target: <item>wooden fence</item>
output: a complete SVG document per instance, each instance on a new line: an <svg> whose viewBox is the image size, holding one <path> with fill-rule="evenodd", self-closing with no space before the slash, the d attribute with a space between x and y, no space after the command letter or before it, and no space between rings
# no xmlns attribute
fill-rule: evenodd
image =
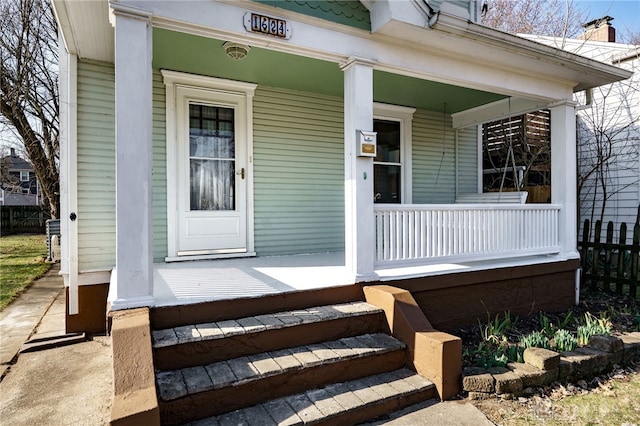
<svg viewBox="0 0 640 426"><path fill-rule="evenodd" d="M614 242L614 226L612 221L607 224L605 241L602 243L602 224L600 220L596 222L592 240L590 236L590 224L588 218L584 223L582 242L579 240L579 249L581 256L582 273L581 278L581 285L601 289L608 292L614 291L618 294L627 294L634 298L640 299L640 275L639 271L640 255L640 205L638 211L638 217L633 228L631 244L627 243L627 223L621 223L618 238L618 242Z"/></svg>
<svg viewBox="0 0 640 426"><path fill-rule="evenodd" d="M0 231L2 235L6 235L18 233L40 233L44 234L46 231L46 221L51 216L39 206L2 206L0 209Z"/></svg>

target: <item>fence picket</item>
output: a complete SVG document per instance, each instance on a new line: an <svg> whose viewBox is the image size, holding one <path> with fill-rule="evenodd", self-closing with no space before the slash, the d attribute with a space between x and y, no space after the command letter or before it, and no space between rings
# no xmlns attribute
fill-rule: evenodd
<svg viewBox="0 0 640 426"><path fill-rule="evenodd" d="M611 276L612 278L611 269L611 260L613 241L613 229L614 227L613 222L610 221L607 226L605 245L604 266L604 270L603 285L607 292L611 291Z"/></svg>
<svg viewBox="0 0 640 426"><path fill-rule="evenodd" d="M584 222L582 239L579 243L578 250L580 254L582 271L580 285L598 289L601 282L603 291L612 292L612 284L615 284L615 293L620 294L626 294L624 287L628 287L628 293L632 298L640 299L638 288L640 281L639 267L640 259L640 205L637 218L633 230L633 239L631 244L627 244L627 226L625 222L621 224L617 243L614 242L614 227L613 222L609 222L607 226L605 243L601 242L602 223L598 220L595 224L593 238L590 238L591 227L588 218ZM617 262L613 257L617 254Z"/></svg>
<svg viewBox="0 0 640 426"><path fill-rule="evenodd" d="M619 249L618 254L618 260L617 271L616 276L624 276L625 257L623 251ZM619 242L622 246L626 245L626 240L627 226L625 222L621 223L619 238ZM621 281L616 281L616 294L622 294L623 290L623 285Z"/></svg>

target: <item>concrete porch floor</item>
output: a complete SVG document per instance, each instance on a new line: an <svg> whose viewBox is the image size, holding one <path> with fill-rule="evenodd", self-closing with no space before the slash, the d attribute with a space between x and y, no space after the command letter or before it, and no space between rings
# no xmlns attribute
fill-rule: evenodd
<svg viewBox="0 0 640 426"><path fill-rule="evenodd" d="M353 284L356 280L346 271L343 252L333 252L285 256L258 257L161 263L154 264L154 292L155 306L169 306L246 297L257 297L272 294L348 285ZM385 282L420 277L545 263L566 260L558 256L534 256L478 262L440 263L424 265L410 265L376 270L377 281Z"/></svg>

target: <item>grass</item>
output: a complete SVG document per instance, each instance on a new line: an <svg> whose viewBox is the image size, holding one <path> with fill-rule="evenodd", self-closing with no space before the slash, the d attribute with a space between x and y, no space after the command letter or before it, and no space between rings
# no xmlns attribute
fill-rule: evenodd
<svg viewBox="0 0 640 426"><path fill-rule="evenodd" d="M49 269L51 265L45 261L47 252L46 247L46 235L16 235L0 237L0 312L16 297L22 292L36 279L40 277Z"/></svg>

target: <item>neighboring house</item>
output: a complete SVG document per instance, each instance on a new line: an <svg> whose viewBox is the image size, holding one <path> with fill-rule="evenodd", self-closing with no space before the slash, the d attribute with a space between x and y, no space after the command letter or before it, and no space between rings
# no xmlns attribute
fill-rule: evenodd
<svg viewBox="0 0 640 426"><path fill-rule="evenodd" d="M40 200L38 188L38 182L32 165L17 155L14 148L11 148L10 154L1 158L2 180L0 183L1 190L0 197L0 205L7 206L36 206L40 205Z"/></svg>
<svg viewBox="0 0 640 426"><path fill-rule="evenodd" d="M135 408L157 414L156 387L164 421L180 423L213 413L209 402L181 391L165 393L166 379L186 377L207 362L204 357L224 353L235 345L197 346L212 341L212 333L196 330L195 324L269 313L277 309L316 306L349 294L372 301L371 291L399 294L392 288L408 290L396 308L416 307L409 315L390 316L417 333L405 341L416 365L437 358L444 363L429 370L441 379L438 391L443 398L458 392L460 354L419 357L417 350L455 342L443 333L419 334L433 328L450 329L507 309L515 316L541 309L559 309L573 304L578 257L576 249L575 114L574 93L630 77L628 71L476 24L481 5L474 1L114 1L52 0L63 40L60 53L62 270L67 288L67 331L104 331L105 311L113 321L115 409ZM483 182L477 126L483 123L548 107L551 121L551 204L528 205L477 195ZM272 350L281 337L245 342L253 351ZM142 366L151 352L150 326L155 370L162 371L154 383ZM259 393L252 387L236 398L219 397L208 399L231 405ZM320 330L309 330L288 338L308 345ZM350 329L342 323L322 329L329 334ZM360 370L354 367L335 376L343 378ZM186 344L175 352L165 352L164 347ZM266 388L276 396L283 384ZM461 198L486 204L454 203ZM150 391L143 405L135 399ZM443 340L422 345L422 338ZM183 404L202 402L198 409ZM128 353L126 345L139 345Z"/></svg>
<svg viewBox="0 0 640 426"><path fill-rule="evenodd" d="M631 78L590 90L587 98L584 93L577 93L576 97L580 104L577 108L579 185L583 187L580 191L580 220L589 219L592 223L599 219L606 223L613 220L616 229L620 229L620 223L625 222L632 227L635 222L640 204L640 46L616 42L615 31L610 22L613 18L608 16L585 24L585 32L577 39L566 39L529 35L522 35L527 38L596 60L616 65L633 73Z"/></svg>

